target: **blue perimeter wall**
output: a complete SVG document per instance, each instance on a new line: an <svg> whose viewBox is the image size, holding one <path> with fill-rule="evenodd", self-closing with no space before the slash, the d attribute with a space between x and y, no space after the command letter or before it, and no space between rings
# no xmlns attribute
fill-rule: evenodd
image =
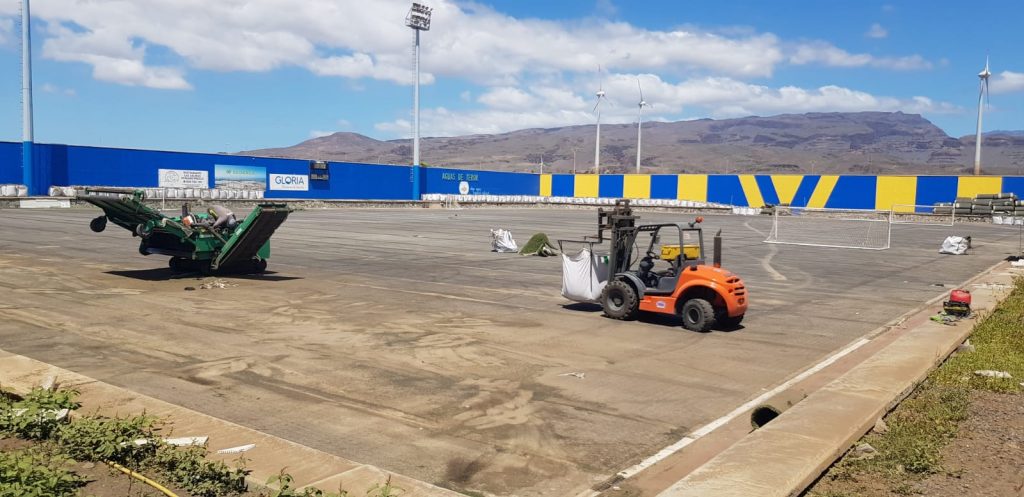
<svg viewBox="0 0 1024 497"><path fill-rule="evenodd" d="M34 150L34 162L37 194L45 195L49 185L70 186L158 187L158 169L206 170L213 183L215 165L253 166L266 168L267 174L288 174L309 175L309 160L267 158L232 155L140 150L36 143ZM310 181L308 191L266 190L265 198L296 198L396 200L419 199L419 193L443 193L458 194L460 182L468 182L471 194L516 195L539 195L539 175L533 174L421 167L421 192L413 193L414 167L340 162L330 162L328 181ZM22 157L21 142L0 142L0 183L22 183L21 161Z"/></svg>
<svg viewBox="0 0 1024 497"><path fill-rule="evenodd" d="M402 200L419 199L421 194L467 194L620 198L666 198L758 207L765 204L786 203L799 206L887 210L894 206L927 205L983 193L1013 192L1024 198L1024 176L919 176L686 174L670 175L594 175L540 174L333 162L328 165L329 180L309 181L307 191L267 189L263 194L268 198ZM207 173L210 187L214 187L216 165L256 167L270 188L270 174L309 176L310 160L265 158L248 156L125 149L36 143L34 150L34 195L46 195L50 186L158 187L158 169L201 170ZM0 142L0 184L22 184L22 144L17 142ZM417 183L420 191L412 191Z"/></svg>

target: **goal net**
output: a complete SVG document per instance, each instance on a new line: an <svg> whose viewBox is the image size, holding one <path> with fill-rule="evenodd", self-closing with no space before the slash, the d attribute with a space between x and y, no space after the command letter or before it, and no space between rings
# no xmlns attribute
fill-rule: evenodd
<svg viewBox="0 0 1024 497"><path fill-rule="evenodd" d="M891 213L866 210L818 209L775 207L770 233L765 242L770 243L839 248L882 250L890 248L891 230Z"/></svg>
<svg viewBox="0 0 1024 497"><path fill-rule="evenodd" d="M892 224L906 224L940 226L953 226L955 221L954 208L952 204L946 205L928 205L894 204L890 213L890 217Z"/></svg>

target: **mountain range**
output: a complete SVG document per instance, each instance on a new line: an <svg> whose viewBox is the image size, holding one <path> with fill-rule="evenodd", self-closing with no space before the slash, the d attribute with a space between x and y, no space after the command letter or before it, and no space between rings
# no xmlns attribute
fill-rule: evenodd
<svg viewBox="0 0 1024 497"><path fill-rule="evenodd" d="M755 173L955 174L973 171L975 136L954 138L920 115L897 112L861 112L853 113L811 113L715 120L707 119L672 122L644 122L641 172L654 174L751 172ZM527 129L499 134L425 138L421 140L421 162L426 166L537 172L543 159L545 172L572 172L574 165L577 172L593 172L595 132L593 124L555 128ZM411 139L381 140L350 132L339 132L286 147L239 152L248 155L322 160L394 164L411 164ZM995 131L984 134L982 168L986 174L1018 174L1024 167L1024 131ZM636 124L604 124L601 128L601 173L626 173L636 171Z"/></svg>

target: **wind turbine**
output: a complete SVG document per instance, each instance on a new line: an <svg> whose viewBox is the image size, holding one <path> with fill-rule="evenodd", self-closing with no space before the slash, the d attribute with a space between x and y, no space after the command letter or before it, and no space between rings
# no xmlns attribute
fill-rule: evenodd
<svg viewBox="0 0 1024 497"><path fill-rule="evenodd" d="M642 135L642 112L644 107L649 105L644 99L639 78L637 80L640 99L638 106L638 123L637 146L636 169L636 174L640 174L641 153Z"/></svg>
<svg viewBox="0 0 1024 497"><path fill-rule="evenodd" d="M981 157L982 135L982 126L983 106L985 99L988 95L989 91L989 78L991 75L988 57L986 57L986 63L984 68L978 75L980 80L979 87L979 97L977 125L976 144L976 149L974 167L974 175L981 175Z"/></svg>
<svg viewBox="0 0 1024 497"><path fill-rule="evenodd" d="M601 116L600 107L602 100L607 100L603 88L603 78L601 78L601 69L598 65L599 83L599 89L596 93L596 103L593 110L596 114L596 131L595 154L594 164L595 174L600 174L599 163L600 165L600 138Z"/></svg>

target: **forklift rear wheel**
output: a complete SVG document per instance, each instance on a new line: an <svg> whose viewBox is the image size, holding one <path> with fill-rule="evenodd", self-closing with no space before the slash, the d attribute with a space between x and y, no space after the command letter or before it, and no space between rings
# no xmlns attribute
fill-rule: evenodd
<svg viewBox="0 0 1024 497"><path fill-rule="evenodd" d="M90 221L89 225L91 230L98 233L105 230L107 224L107 220L106 216L99 216Z"/></svg>
<svg viewBox="0 0 1024 497"><path fill-rule="evenodd" d="M638 299L635 289L627 283L621 280L613 280L606 285L602 293L602 303L604 314L612 319L629 320L635 318L638 310Z"/></svg>
<svg viewBox="0 0 1024 497"><path fill-rule="evenodd" d="M684 328L692 331L705 332L710 330L716 324L714 309L711 303L706 300L699 298L692 298L684 303L681 311L683 324Z"/></svg>

